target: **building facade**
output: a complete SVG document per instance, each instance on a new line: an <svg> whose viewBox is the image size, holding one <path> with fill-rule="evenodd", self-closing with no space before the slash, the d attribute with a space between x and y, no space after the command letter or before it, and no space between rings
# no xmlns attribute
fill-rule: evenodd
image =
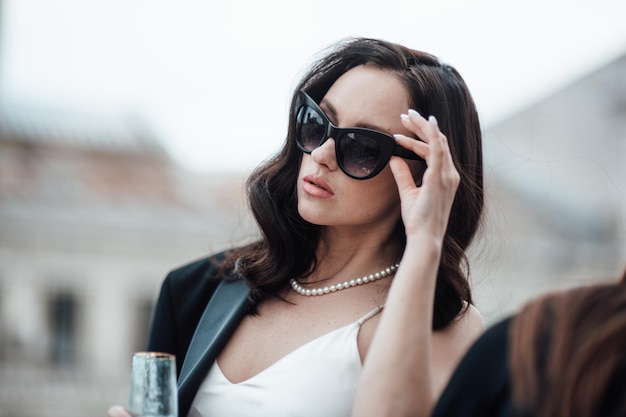
<svg viewBox="0 0 626 417"><path fill-rule="evenodd" d="M85 115L12 108L0 117L0 416L66 416L104 415L109 405L127 403L130 360L133 352L144 349L152 309L162 280L168 271L177 266L252 237L254 233L243 211L242 179L234 176L203 177L185 172L175 165L146 128L132 120L104 120Z"/></svg>

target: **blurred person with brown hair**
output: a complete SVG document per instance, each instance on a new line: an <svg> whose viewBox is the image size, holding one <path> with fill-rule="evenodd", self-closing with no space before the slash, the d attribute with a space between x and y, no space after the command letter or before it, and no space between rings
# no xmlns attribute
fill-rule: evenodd
<svg viewBox="0 0 626 417"><path fill-rule="evenodd" d="M560 294L549 295L527 306L515 320L511 336L510 366L513 377L513 402L521 415L598 417L603 416L626 416L626 271L619 283L579 288Z"/></svg>
<svg viewBox="0 0 626 417"><path fill-rule="evenodd" d="M626 270L621 278L618 282L592 285L547 294L528 303L518 314L491 327L471 348L460 364L443 394L434 412L433 416L461 416L572 417L626 417Z"/></svg>

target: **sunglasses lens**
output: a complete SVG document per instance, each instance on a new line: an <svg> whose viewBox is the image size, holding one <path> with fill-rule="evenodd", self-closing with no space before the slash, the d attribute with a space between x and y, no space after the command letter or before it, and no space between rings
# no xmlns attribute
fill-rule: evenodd
<svg viewBox="0 0 626 417"><path fill-rule="evenodd" d="M307 106L303 106L300 110L297 117L297 141L301 147L310 152L319 147L324 138L326 130L325 122L322 116L313 109Z"/></svg>
<svg viewBox="0 0 626 417"><path fill-rule="evenodd" d="M338 144L339 148L338 151L341 165L346 172L355 177L360 178L370 175L378 165L381 155L381 149L376 139L362 134L349 133L342 136Z"/></svg>

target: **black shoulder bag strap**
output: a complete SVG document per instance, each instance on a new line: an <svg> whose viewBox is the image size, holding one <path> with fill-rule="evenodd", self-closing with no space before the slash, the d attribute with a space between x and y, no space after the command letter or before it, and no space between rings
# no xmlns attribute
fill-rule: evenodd
<svg viewBox="0 0 626 417"><path fill-rule="evenodd" d="M247 308L247 300L250 292L249 288L243 279L235 280L222 280L215 290L201 317L191 341L178 379L179 417L185 417L200 385L204 379L210 367L245 315Z"/></svg>

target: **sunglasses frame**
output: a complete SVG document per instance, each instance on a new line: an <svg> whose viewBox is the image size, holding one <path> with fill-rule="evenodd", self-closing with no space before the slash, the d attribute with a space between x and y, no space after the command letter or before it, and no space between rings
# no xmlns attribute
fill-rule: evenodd
<svg viewBox="0 0 626 417"><path fill-rule="evenodd" d="M372 178L381 172L388 163L392 155L399 156L406 159L423 161L423 158L397 144L393 136L383 132L372 129L364 128L342 128L333 124L328 117L315 101L305 91L300 91L296 105L295 119L296 133L295 139L297 147L303 152L309 154L315 149L321 146L330 138L335 139L335 154L336 160L342 172L351 178L358 180L364 180ZM350 173L344 165L339 144L343 137L350 133L363 135L375 140L380 149L380 156L375 167L370 173L365 176L357 176ZM306 107L308 107L320 115L325 124L325 132L323 137L317 147L311 150L306 149L300 140L301 123L298 120L300 113Z"/></svg>

